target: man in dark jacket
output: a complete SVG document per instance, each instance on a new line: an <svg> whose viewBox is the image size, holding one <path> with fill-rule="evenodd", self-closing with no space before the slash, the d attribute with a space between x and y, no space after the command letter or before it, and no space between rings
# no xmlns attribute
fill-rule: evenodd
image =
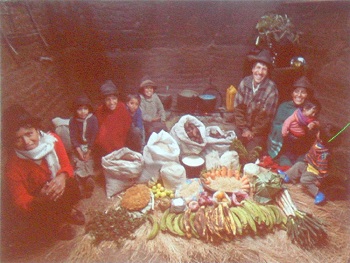
<svg viewBox="0 0 350 263"><path fill-rule="evenodd" d="M268 74L271 69L272 59L269 51L263 49L259 54L247 56L248 58L253 64L252 71L252 75L245 77L239 85L237 93L234 102L234 118L236 127L235 131L238 138L241 141L248 151L252 150L255 146L260 146L264 147L270 127L273 118L277 108L278 98L278 91L275 83L269 79Z"/></svg>

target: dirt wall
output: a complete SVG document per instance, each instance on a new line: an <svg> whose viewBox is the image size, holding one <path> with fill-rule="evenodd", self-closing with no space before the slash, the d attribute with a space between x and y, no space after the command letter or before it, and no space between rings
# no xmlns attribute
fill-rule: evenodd
<svg viewBox="0 0 350 263"><path fill-rule="evenodd" d="M300 40L302 52L308 63L310 77L315 86L316 94L323 106L321 119L342 127L349 122L349 63L350 59L349 38L349 2L345 1L324 2L320 1L156 1L149 2L91 1L69 2L51 1L29 2L30 13L23 2L13 2L1 3L2 14L1 19L3 30L15 52L3 38L1 49L1 100L3 109L15 102L21 103L31 111L43 118L46 127L54 116L70 117L69 106L73 96L80 91L86 91L92 98L95 104L99 103L98 86L106 79L111 78L124 93L137 89L141 77L148 73L159 85L158 92L163 93L167 85L174 99L174 108L177 93L184 89L194 89L200 93L208 88L215 87L224 96L227 87L232 84L237 86L243 75L243 67L246 54L253 47L256 35L255 26L258 20L265 12L275 10L279 13L285 13L291 18L297 28L303 32ZM350 169L347 160L349 156L350 128L343 133L341 145L336 149L337 167L347 175ZM279 80L279 90L283 93L286 89L286 82Z"/></svg>

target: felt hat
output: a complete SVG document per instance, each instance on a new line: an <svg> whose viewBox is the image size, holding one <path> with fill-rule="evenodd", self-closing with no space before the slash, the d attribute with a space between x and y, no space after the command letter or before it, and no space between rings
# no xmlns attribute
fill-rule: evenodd
<svg viewBox="0 0 350 263"><path fill-rule="evenodd" d="M140 86L139 88L139 92L142 93L145 87L149 87L150 86L154 88L155 90L157 87L157 86L155 82L151 80L149 76L144 76L141 80Z"/></svg>
<svg viewBox="0 0 350 263"><path fill-rule="evenodd" d="M105 96L114 95L118 95L118 90L114 83L110 80L108 80L100 87L100 91L101 95L105 97Z"/></svg>
<svg viewBox="0 0 350 263"><path fill-rule="evenodd" d="M294 82L291 88L291 92L295 92L293 91L297 88L302 88L306 89L306 90L308 94L308 98L309 98L313 97L314 93L312 85L308 78L305 76L301 76L301 77L294 81Z"/></svg>
<svg viewBox="0 0 350 263"><path fill-rule="evenodd" d="M306 76L303 76L299 78L293 83L293 87L298 87L309 88L311 87L311 83L310 82Z"/></svg>
<svg viewBox="0 0 350 263"><path fill-rule="evenodd" d="M254 62L262 62L270 66L272 65L272 57L270 51L266 50L267 49L263 49L257 54L251 54L247 56L249 61Z"/></svg>

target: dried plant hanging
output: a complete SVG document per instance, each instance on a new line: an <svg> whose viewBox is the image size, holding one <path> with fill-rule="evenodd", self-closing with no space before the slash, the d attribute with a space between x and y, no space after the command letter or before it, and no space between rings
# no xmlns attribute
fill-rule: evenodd
<svg viewBox="0 0 350 263"><path fill-rule="evenodd" d="M299 44L299 37L302 32L296 30L293 24L286 14L282 15L273 13L269 13L262 16L258 22L256 28L259 33L259 39L256 41L262 40L268 44L274 42L280 42L284 38L288 39L291 42L295 44Z"/></svg>

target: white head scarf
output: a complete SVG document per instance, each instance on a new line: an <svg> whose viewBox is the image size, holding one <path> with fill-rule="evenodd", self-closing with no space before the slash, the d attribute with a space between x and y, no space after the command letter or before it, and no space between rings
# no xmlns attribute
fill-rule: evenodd
<svg viewBox="0 0 350 263"><path fill-rule="evenodd" d="M39 143L37 147L31 150L27 151L15 150L16 154L19 158L25 159L29 159L35 161L42 160L44 157L47 162L49 169L51 172L51 178L54 178L61 167L59 163L58 157L55 150L54 145L57 140L55 137L49 134L42 131L38 132L40 133Z"/></svg>

